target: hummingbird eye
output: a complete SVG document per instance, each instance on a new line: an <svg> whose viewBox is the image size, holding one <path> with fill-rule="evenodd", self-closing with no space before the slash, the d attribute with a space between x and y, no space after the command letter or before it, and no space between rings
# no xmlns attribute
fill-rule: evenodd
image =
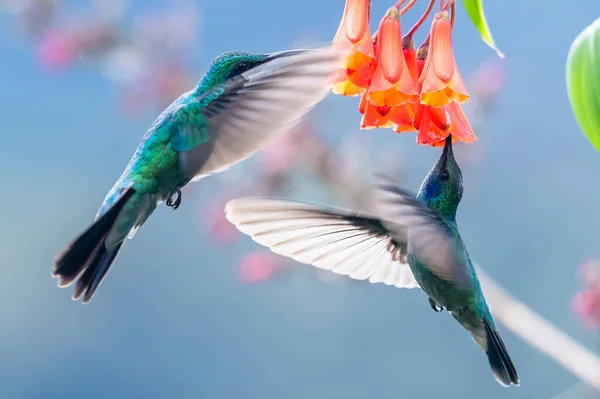
<svg viewBox="0 0 600 399"><path fill-rule="evenodd" d="M245 72L252 67L252 65L246 61L242 61L235 63L235 64L227 75L227 79L232 78L241 74Z"/></svg>
<svg viewBox="0 0 600 399"><path fill-rule="evenodd" d="M444 182L449 180L449 172L447 170L443 170L440 174L439 176L442 181L444 181Z"/></svg>

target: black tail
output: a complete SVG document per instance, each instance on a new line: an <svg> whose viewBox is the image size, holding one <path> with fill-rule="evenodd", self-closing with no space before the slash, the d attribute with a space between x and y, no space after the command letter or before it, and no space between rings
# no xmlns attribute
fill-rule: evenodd
<svg viewBox="0 0 600 399"><path fill-rule="evenodd" d="M104 242L115 222L121 210L129 198L136 192L130 188L120 194L121 196L116 203L84 232L70 243L55 259L54 269L52 276L59 279L58 287L69 287L79 276L72 299L76 300L83 296L83 303L87 303L91 300L123 244L121 243L109 250L105 247Z"/></svg>
<svg viewBox="0 0 600 399"><path fill-rule="evenodd" d="M505 346L500 336L496 330L491 327L487 319L484 316L483 321L485 329L487 348L486 352L492 370L495 377L499 383L505 386L515 385L519 386L519 378Z"/></svg>

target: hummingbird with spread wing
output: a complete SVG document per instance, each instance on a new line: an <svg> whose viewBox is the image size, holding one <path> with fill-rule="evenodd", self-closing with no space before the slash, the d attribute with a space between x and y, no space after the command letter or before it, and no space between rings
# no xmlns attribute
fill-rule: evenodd
<svg viewBox="0 0 600 399"><path fill-rule="evenodd" d="M106 196L93 223L55 258L52 276L58 279L58 287L66 287L75 283L73 301L82 298L83 303L90 302L127 238L131 239L160 203L164 203L172 209L177 209L181 202L181 188L190 182L227 169L252 155L298 123L309 110L327 96L330 89L329 78L341 56L328 47L314 49L291 50L267 54L253 54L241 52L225 52L214 60L197 86L177 99L161 113L146 133L123 173Z"/></svg>
<svg viewBox="0 0 600 399"><path fill-rule="evenodd" d="M440 157L426 177L416 196L395 184L389 177L380 177L375 190L376 208L373 215L297 201L251 197L235 199L226 204L226 218L241 231L276 253L313 266L357 279L405 288L421 287L428 297L430 306L437 312L445 310L469 333L475 342L486 353L493 375L502 386L519 385L519 377L497 329L482 290L474 267L460 234L456 220L456 212L463 193L462 173L454 158L451 135L449 136Z"/></svg>

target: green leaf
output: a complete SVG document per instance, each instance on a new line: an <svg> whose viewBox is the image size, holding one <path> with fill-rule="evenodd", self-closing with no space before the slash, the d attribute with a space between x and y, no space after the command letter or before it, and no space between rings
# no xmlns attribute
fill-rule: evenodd
<svg viewBox="0 0 600 399"><path fill-rule="evenodd" d="M566 68L566 77L567 91L573 112L580 128L584 134L600 153L600 17L589 26L578 35L572 44L567 57Z"/></svg>
<svg viewBox="0 0 600 399"><path fill-rule="evenodd" d="M463 3L470 18L473 23L479 32L482 38L482 40L494 50L495 50L500 58L504 58L504 54L497 48L492 36L486 20L482 4L482 0L463 0Z"/></svg>

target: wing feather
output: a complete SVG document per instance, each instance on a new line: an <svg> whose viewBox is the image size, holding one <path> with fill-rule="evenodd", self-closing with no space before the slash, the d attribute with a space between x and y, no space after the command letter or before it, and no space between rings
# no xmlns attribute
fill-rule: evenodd
<svg viewBox="0 0 600 399"><path fill-rule="evenodd" d="M231 166L251 156L263 147L297 124L303 116L307 113L329 93L329 77L340 55L329 47L319 49L307 50L294 50L273 54L268 61L205 92L191 107L198 107L205 117L197 121L197 128L206 130L211 133L207 141L193 148L180 151L180 162L181 168L187 176L195 180L207 175L227 169ZM194 120L187 122L194 124Z"/></svg>
<svg viewBox="0 0 600 399"><path fill-rule="evenodd" d="M226 217L242 232L250 236L259 244L269 247L274 252L303 263L361 280L369 279L373 283L378 282L405 288L419 287L406 261L406 237L402 238L400 233L393 239L377 218L339 208L330 208L314 204L285 200L246 197L233 200L226 205Z"/></svg>
<svg viewBox="0 0 600 399"><path fill-rule="evenodd" d="M416 257L424 267L440 278L451 282L460 288L472 290L473 279L466 265L464 246L461 240L443 219L423 202L419 200L411 193L401 188L391 179L385 176L379 176L376 188L378 203L378 213L381 217L384 226L394 223L408 226L408 239ZM394 228L389 228L393 232Z"/></svg>

